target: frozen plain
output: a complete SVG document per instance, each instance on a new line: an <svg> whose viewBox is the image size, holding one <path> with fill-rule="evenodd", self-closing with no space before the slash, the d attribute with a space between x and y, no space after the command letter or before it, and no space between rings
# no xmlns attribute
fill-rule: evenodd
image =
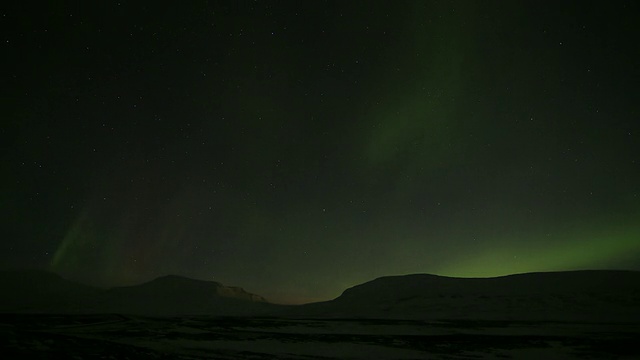
<svg viewBox="0 0 640 360"><path fill-rule="evenodd" d="M608 323L509 321L467 321L463 320L435 321L340 319L235 318L199 316L165 317L152 317L117 315L46 315L0 314L0 345L7 358L64 359L510 359L639 359L640 323Z"/></svg>

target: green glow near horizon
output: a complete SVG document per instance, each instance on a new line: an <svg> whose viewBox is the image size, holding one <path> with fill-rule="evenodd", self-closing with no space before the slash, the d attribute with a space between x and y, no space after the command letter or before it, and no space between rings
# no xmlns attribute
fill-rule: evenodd
<svg viewBox="0 0 640 360"><path fill-rule="evenodd" d="M488 249L473 255L467 255L451 262L437 270L438 274L457 277L489 277L528 272L575 270L588 269L604 269L611 268L612 264L618 264L636 254L640 253L640 225L626 227L612 226L600 231L591 231L587 230L577 231L566 234L556 234L550 239L557 239L551 243L535 245L535 239L515 243L503 240L493 245Z"/></svg>

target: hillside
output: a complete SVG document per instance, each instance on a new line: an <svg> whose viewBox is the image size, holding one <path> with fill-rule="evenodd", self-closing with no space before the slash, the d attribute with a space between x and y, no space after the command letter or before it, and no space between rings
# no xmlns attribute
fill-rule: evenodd
<svg viewBox="0 0 640 360"><path fill-rule="evenodd" d="M624 271L573 271L569 272L530 273L491 278L454 278L424 274L383 277L345 290L341 296L331 301L301 306L291 311L292 316L341 318L345 317L407 319L477 319L500 320L597 321L635 321L640 318L640 272Z"/></svg>
<svg viewBox="0 0 640 360"><path fill-rule="evenodd" d="M0 298L0 312L7 313L116 313L167 316L187 314L201 314L225 316L262 314L272 306L261 296L249 293L238 287L228 287L216 282L196 280L178 276L166 276L139 285L115 288L104 290L72 282L52 273L44 271L2 271L0 275L0 288L3 294Z"/></svg>

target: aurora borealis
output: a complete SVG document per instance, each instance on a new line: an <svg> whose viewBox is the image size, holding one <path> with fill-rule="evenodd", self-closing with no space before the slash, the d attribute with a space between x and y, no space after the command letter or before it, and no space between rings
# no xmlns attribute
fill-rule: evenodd
<svg viewBox="0 0 640 360"><path fill-rule="evenodd" d="M57 2L38 8L14 3L3 12L5 61L2 126L2 236L0 256L3 266L47 268L71 279L102 286L139 283L169 273L237 285L277 302L294 303L334 298L346 287L384 275L427 273L454 276L493 276L520 272L583 269L640 269L640 123L637 54L639 4L632 1L565 2L537 1L316 1L308 2L200 1L164 6L123 1L100 4Z"/></svg>

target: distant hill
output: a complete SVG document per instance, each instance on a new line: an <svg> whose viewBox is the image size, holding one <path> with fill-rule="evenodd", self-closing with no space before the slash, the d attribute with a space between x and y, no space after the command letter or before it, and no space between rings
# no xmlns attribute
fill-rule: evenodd
<svg viewBox="0 0 640 360"><path fill-rule="evenodd" d="M70 312L81 311L96 298L100 292L99 289L66 280L56 274L44 271L34 270L24 271L0 271L0 312L32 312L37 313Z"/></svg>
<svg viewBox="0 0 640 360"><path fill-rule="evenodd" d="M626 271L576 271L521 274L490 278L455 278L424 274L382 277L345 290L341 296L332 301L303 305L291 310L290 315L305 317L341 317L405 319L463 319L577 321L640 321L640 272Z"/></svg>
<svg viewBox="0 0 640 360"><path fill-rule="evenodd" d="M9 313L117 313L165 316L191 314L203 314L224 316L257 315L267 311L273 307L261 296L249 293L238 287L227 287L217 282L196 280L178 276L166 276L139 285L113 288L106 290L91 287L66 280L55 274L44 271L1 271L0 276L0 287L2 294L0 298L0 312Z"/></svg>
<svg viewBox="0 0 640 360"><path fill-rule="evenodd" d="M198 280L171 275L156 279L140 285L114 288L109 290L105 293L106 309L116 312L152 314L208 314L231 315L248 315L256 313L261 313L267 310L269 305L263 297L249 293L238 287L227 287L217 282Z"/></svg>
<svg viewBox="0 0 640 360"><path fill-rule="evenodd" d="M0 271L0 313L112 313L163 316L193 315L228 316L279 316L299 318L348 318L428 320L453 319L478 320L584 321L640 322L640 272L628 271L576 271L521 274L490 278L455 278L424 274L382 277L345 290L342 295L331 301L295 306L271 305L261 296L249 293L238 287L227 287L217 282L198 280L177 276L165 276L139 285L113 288L107 290L95 288L66 280L55 274L42 271Z"/></svg>

